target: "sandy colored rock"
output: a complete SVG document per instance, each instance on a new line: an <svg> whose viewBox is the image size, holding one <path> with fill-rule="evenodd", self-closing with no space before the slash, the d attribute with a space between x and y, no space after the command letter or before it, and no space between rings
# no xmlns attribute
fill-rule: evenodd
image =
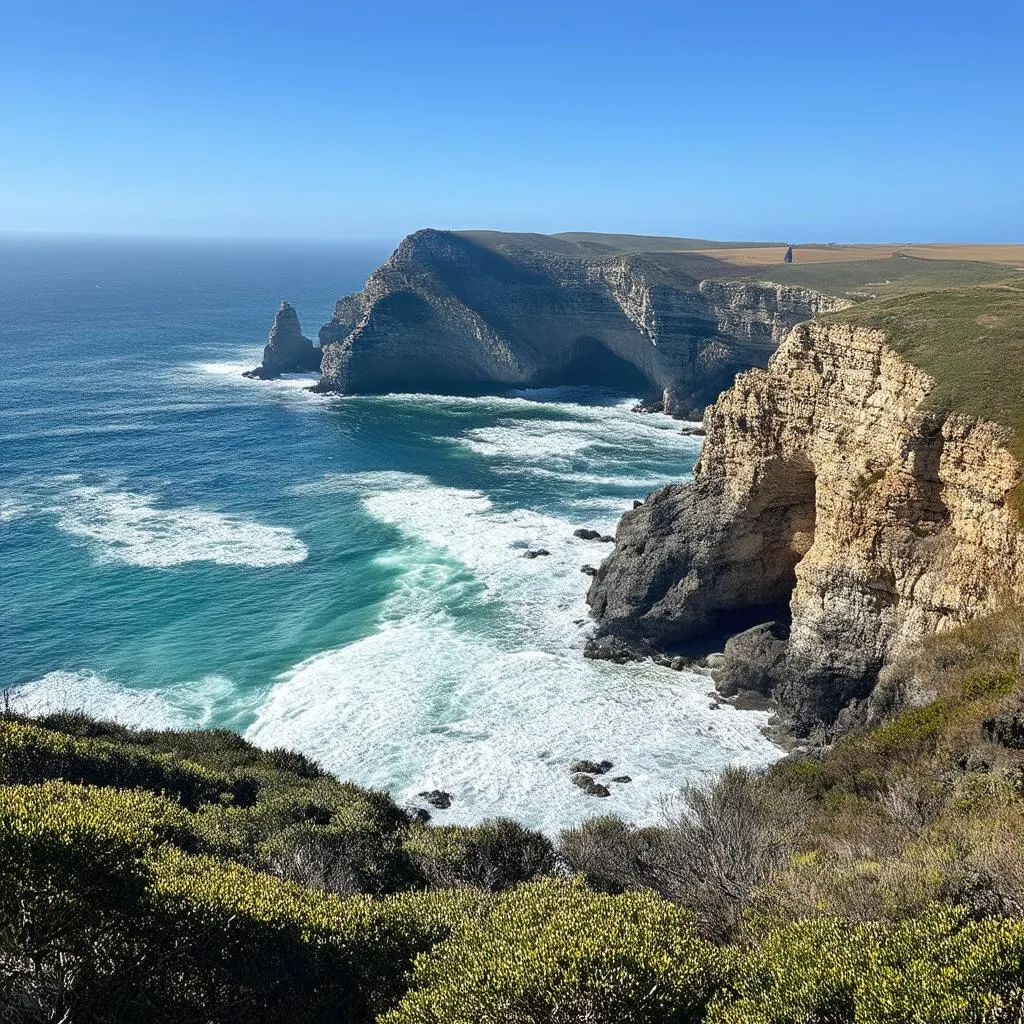
<svg viewBox="0 0 1024 1024"><path fill-rule="evenodd" d="M846 702L869 693L881 667L928 632L949 628L998 606L1007 594L1022 591L1021 533L1006 497L1021 479L1021 467L1007 449L1005 428L927 407L933 379L888 348L882 333L848 325L813 322L793 328L766 368L742 373L705 416L707 440L692 483L663 488L621 519L615 551L600 568L588 595L598 626L596 644L648 653L705 641L710 650L722 637L761 622L777 622L771 637L762 630L734 647L739 660L721 667L734 690L748 673L760 689L768 687L802 730L834 719ZM766 653L761 665L750 666L760 650Z"/></svg>

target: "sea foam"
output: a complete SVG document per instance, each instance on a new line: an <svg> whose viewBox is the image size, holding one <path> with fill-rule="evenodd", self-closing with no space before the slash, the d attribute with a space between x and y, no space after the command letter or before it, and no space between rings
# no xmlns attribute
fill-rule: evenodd
<svg viewBox="0 0 1024 1024"><path fill-rule="evenodd" d="M693 672L674 673L649 664L622 666L584 660L582 650L587 633L582 562L599 560L609 549L572 536L573 523L557 515L499 508L482 492L438 485L414 473L332 474L295 488L297 496L347 490L360 496L367 513L397 529L403 541L382 557L400 570L397 586L380 611L378 631L360 641L308 658L278 679L247 734L260 744L298 746L344 777L391 789L399 799L414 803L419 791L441 787L455 796L451 810L437 813L438 821L470 822L505 813L551 831L595 813L619 813L636 822L656 819L661 799L685 782L734 762L764 765L779 755L761 733L766 714L736 711L709 698L710 680ZM571 784L567 766L580 757L611 759L633 782L613 785L611 799L590 798ZM545 548L547 556L523 559L527 548ZM597 526L613 530L612 516Z"/></svg>
<svg viewBox="0 0 1024 1024"><path fill-rule="evenodd" d="M150 496L82 484L72 489L58 516L58 527L65 532L90 541L101 559L154 568L167 568L190 562L208 562L261 568L303 562L308 556L306 545L288 528L265 525L239 517L195 507L158 507Z"/></svg>

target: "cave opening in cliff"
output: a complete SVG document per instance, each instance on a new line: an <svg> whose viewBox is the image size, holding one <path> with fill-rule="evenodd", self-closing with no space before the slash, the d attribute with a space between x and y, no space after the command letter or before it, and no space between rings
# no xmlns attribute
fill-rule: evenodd
<svg viewBox="0 0 1024 1024"><path fill-rule="evenodd" d="M571 360L559 370L553 372L550 379L544 382L550 386L568 385L602 387L645 398L651 396L656 390L651 381L631 363L612 352L598 339L591 337L580 337L575 343Z"/></svg>
<svg viewBox="0 0 1024 1024"><path fill-rule="evenodd" d="M816 523L816 474L810 460L802 457L772 459L760 468L755 500L745 509L744 559L751 567L748 585L738 592L735 604L720 613L719 625L724 633L736 633L759 623L774 621L788 632L792 596L797 584L797 568L814 543Z"/></svg>

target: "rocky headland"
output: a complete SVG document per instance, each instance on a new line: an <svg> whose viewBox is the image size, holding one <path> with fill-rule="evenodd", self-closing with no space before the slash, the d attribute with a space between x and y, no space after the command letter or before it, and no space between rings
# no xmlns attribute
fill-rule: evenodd
<svg viewBox="0 0 1024 1024"><path fill-rule="evenodd" d="M693 252L616 252L599 245L584 245L551 236L426 230L408 236L385 263L371 274L362 291L339 300L332 320L319 331L323 360L319 391L338 393L482 391L514 387L594 384L641 392L653 406L674 414L694 414L729 384L740 369L763 365L790 328L816 314L846 307L850 302L805 287L739 279L737 268Z"/></svg>
<svg viewBox="0 0 1024 1024"><path fill-rule="evenodd" d="M614 551L598 570L587 597L598 625L589 655L617 658L715 650L729 637L715 677L724 692L755 688L773 697L797 731L805 734L821 723L851 720L887 665L922 638L993 610L1024 588L1023 538L1011 495L1022 479L1022 466L1010 449L1012 430L934 401L937 380L891 347L886 331L845 322L842 315L795 326L765 369L745 371L705 414L706 442L692 482L662 488L621 518Z"/></svg>
<svg viewBox="0 0 1024 1024"><path fill-rule="evenodd" d="M283 301L274 319L260 365L243 375L247 377L257 379L275 379L286 373L319 371L321 364L321 350L310 339L303 336L297 313L290 303Z"/></svg>

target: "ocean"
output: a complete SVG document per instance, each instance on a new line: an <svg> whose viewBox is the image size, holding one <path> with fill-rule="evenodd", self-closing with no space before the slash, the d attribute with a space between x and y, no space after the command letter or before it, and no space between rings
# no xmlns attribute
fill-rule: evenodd
<svg viewBox="0 0 1024 1024"><path fill-rule="evenodd" d="M299 748L345 779L388 789L403 804L436 787L454 795L450 810L433 812L436 822L467 823L502 814L551 831L601 812L649 823L678 786L731 763L766 764L781 753L760 734L767 714L713 706L708 678L646 664L620 666L581 657L588 626L582 564L598 564L609 546L572 537L580 525L612 533L620 513L656 486L688 477L700 446L669 418L631 413L631 396L570 389L519 391L483 399L416 395L326 398L309 394L309 377L262 383L240 376L257 363L279 300L295 304L305 334L313 339L339 296L358 289L388 246L6 238L0 244L0 686L15 706L32 712L68 706L127 723L160 727L229 727L261 745ZM577 758L608 759L632 782L613 784L610 798L591 798L571 784L567 766ZM523 558L530 548L547 548L548 557Z"/></svg>

